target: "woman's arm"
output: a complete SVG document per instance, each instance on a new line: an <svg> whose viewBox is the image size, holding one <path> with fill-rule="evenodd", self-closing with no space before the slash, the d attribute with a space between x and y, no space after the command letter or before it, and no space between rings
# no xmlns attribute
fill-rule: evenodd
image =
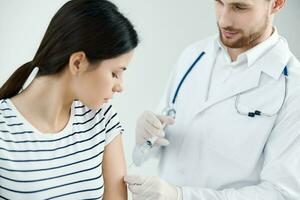
<svg viewBox="0 0 300 200"><path fill-rule="evenodd" d="M116 137L116 138L108 144L105 148L102 166L104 182L104 200L127 200L127 188L125 183L123 179L126 174L126 165L125 158L123 150L123 146L121 134L117 136Z"/></svg>

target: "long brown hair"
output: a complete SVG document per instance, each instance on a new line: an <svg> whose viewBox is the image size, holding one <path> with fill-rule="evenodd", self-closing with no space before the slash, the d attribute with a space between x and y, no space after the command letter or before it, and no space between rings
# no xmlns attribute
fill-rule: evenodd
<svg viewBox="0 0 300 200"><path fill-rule="evenodd" d="M0 99L10 98L18 94L24 84L35 67L39 67L39 72L36 76L41 76L55 74L61 72L68 63L70 55L75 52L84 51L90 63L94 63L106 59L114 58L135 48L138 44L138 36L133 26L127 18L122 15L114 4L106 0L71 0L62 6L54 16L49 25L38 49L32 61L26 63L19 67L9 78L0 89Z"/></svg>

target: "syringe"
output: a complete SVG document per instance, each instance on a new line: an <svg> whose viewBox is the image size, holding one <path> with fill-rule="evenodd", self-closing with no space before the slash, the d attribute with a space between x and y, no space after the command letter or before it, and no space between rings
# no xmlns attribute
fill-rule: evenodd
<svg viewBox="0 0 300 200"><path fill-rule="evenodd" d="M149 152L153 147L155 143L158 138L157 136L153 136L150 138L141 145L137 146L139 145L136 146L133 152L133 158L135 162L132 162L129 166L129 168L133 166L135 164L136 166L140 166ZM164 130L166 127L166 123L163 123L162 126Z"/></svg>
<svg viewBox="0 0 300 200"><path fill-rule="evenodd" d="M134 151L133 152L133 158L135 161L136 162L132 162L129 166L129 168L133 166L135 164L136 166L140 166L141 165L143 160L144 160L146 155L147 155L154 145L154 144L158 138L157 136L153 136L153 137L149 139L143 144L139 146L136 146Z"/></svg>

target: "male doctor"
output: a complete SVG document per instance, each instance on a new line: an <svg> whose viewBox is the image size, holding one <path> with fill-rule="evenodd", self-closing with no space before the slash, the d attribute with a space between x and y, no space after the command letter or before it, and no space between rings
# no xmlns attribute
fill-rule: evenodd
<svg viewBox="0 0 300 200"><path fill-rule="evenodd" d="M178 61L162 102L161 111L164 107L174 116L173 107L176 111L175 121L170 117L161 116L148 111L139 118L136 131L136 146L134 155L139 155L138 151L142 144L154 136L158 137L148 157L155 155L160 155L160 177L150 177L131 175L125 177L134 200L292 200L300 200L300 63L290 51L287 42L272 25L274 17L285 4L286 0L216 0L215 5L219 34L191 45L184 51ZM139 165L140 159L135 156L134 160Z"/></svg>

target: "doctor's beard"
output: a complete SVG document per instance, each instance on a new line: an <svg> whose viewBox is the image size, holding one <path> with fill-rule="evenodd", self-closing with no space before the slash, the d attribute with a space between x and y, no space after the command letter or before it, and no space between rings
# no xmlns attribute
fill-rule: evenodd
<svg viewBox="0 0 300 200"><path fill-rule="evenodd" d="M253 32L247 33L245 33L245 31L241 29L237 29L233 27L227 27L221 28L219 24L217 24L218 26L221 43L222 42L226 47L231 48L240 48L249 49L255 46L261 42L260 39L262 38L266 31L268 26L269 21L269 17L265 17L265 20L261 27L257 30ZM221 30L223 30L231 32L236 32L239 37L239 38L232 40L224 37Z"/></svg>

